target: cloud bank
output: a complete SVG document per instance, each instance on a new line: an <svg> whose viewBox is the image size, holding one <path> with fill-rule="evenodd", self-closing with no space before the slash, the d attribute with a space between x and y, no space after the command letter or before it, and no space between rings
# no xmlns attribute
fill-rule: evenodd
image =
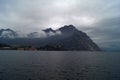
<svg viewBox="0 0 120 80"><path fill-rule="evenodd" d="M76 26L79 29L88 33L89 37L90 35L92 39L102 47L107 48L111 47L109 46L114 46L120 49L120 46L117 44L120 43L120 39L119 37L120 31L119 29L120 25L119 20L120 22L120 1L118 0L74 0L0 0L0 28L10 28L18 31L27 32L32 32L36 31L38 32L42 29L48 28L49 27L53 27L51 28L56 29L64 25L68 24L72 24Z"/></svg>

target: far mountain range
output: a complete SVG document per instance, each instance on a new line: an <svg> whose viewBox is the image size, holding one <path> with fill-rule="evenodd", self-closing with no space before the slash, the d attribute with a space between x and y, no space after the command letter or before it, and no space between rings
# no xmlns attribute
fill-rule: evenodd
<svg viewBox="0 0 120 80"><path fill-rule="evenodd" d="M39 32L32 32L28 34L24 35L22 35L18 32L11 29L0 29L0 44L4 44L12 46L32 46L43 49L43 50L47 49L46 50L73 50L90 51L100 51L100 49L97 44L93 42L89 36L85 33L77 29L75 26L71 25L66 25L56 30L51 29L53 28L47 28L49 29L42 30Z"/></svg>

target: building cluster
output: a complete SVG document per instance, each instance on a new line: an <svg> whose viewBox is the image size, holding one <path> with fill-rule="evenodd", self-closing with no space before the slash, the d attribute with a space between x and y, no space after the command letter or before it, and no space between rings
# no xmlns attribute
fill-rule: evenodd
<svg viewBox="0 0 120 80"><path fill-rule="evenodd" d="M29 47L25 46L27 47L23 46L13 46L15 47L7 46L0 46L0 50L36 50L38 49L32 46L27 46Z"/></svg>
<svg viewBox="0 0 120 80"><path fill-rule="evenodd" d="M45 51L50 50L48 51L53 50L57 50L55 51L59 50L63 50L62 46L60 45L47 45L45 46L40 47L28 46L11 46L13 47L9 46L0 46L0 50L32 50L30 51L43 50Z"/></svg>

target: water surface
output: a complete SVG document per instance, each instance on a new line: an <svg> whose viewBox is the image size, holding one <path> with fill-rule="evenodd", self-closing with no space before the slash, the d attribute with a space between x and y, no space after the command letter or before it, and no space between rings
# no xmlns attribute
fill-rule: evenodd
<svg viewBox="0 0 120 80"><path fill-rule="evenodd" d="M98 52L89 52L71 51L0 51L0 80L120 80L120 53Z"/></svg>

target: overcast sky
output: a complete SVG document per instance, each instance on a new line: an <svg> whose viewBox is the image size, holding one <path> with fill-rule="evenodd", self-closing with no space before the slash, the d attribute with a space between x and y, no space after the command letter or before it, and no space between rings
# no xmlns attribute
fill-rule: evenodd
<svg viewBox="0 0 120 80"><path fill-rule="evenodd" d="M46 28L51 27L54 29L56 29L62 26L71 24L75 25L78 29L83 31L87 33L94 41L102 47L107 48L111 47L116 48L120 48L120 36L119 38L120 32L120 0L0 0L0 28L10 28L19 31L24 31L28 32L35 31L39 31Z"/></svg>

